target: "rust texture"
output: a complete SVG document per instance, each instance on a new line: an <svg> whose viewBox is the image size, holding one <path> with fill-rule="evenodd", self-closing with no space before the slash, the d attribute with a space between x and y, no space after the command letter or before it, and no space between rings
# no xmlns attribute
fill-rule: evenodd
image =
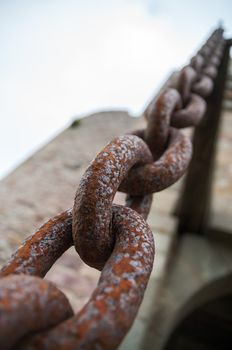
<svg viewBox="0 0 232 350"><path fill-rule="evenodd" d="M27 334L31 332L42 330L58 324L73 315L72 309L64 294L56 288L53 284L41 279L37 277L22 275L12 275L2 278L0 281L0 300L1 304L0 327L0 340L1 348L5 350L10 349L17 344L17 341Z"/></svg>
<svg viewBox="0 0 232 350"><path fill-rule="evenodd" d="M112 203L117 189L131 167L136 164L152 163L152 156L148 147L142 139L136 136L126 135L115 139L102 150L86 171L81 180L77 192L73 209L73 236L75 247L83 261L92 266L101 270L105 262L109 257L113 249L115 238L110 229L112 217Z"/></svg>
<svg viewBox="0 0 232 350"><path fill-rule="evenodd" d="M114 206L112 210L113 214L112 228L116 235L116 239L114 249L109 259L104 266L98 285L89 301L79 313L75 316L55 327L49 331L30 337L18 345L17 349L23 349L27 350L38 349L65 349L69 350L73 349L112 349L118 346L130 327L136 315L144 293L150 274L152 268L154 252L153 237L152 233L148 226L141 216L131 209L123 206Z"/></svg>
<svg viewBox="0 0 232 350"><path fill-rule="evenodd" d="M72 234L72 210L68 210L51 219L46 223L36 232L32 236L28 237L25 241L12 256L10 259L0 272L0 276L6 276L10 274L19 274L23 273L28 275L44 277L45 275L55 262L67 249L73 245Z"/></svg>
<svg viewBox="0 0 232 350"><path fill-rule="evenodd" d="M178 130L170 127L168 135L168 142L167 147L164 153L157 161L141 166L137 166L130 171L119 187L119 190L128 193L139 196L160 191L175 183L183 174L187 168L188 165L191 158L192 150L192 146L190 140ZM144 131L139 132L141 138L144 138Z"/></svg>
<svg viewBox="0 0 232 350"><path fill-rule="evenodd" d="M205 98L211 93L223 53L224 46L223 29L217 28L185 68L180 71L176 86L166 88L148 107L143 114L147 120L147 128L114 139L101 151L86 170L78 187L73 207L51 219L23 243L0 271L0 341L2 349L23 349L27 350L44 349L113 349L117 348L133 323L141 303L152 268L154 256L154 245L152 232L145 221L151 206L153 193L163 190L178 180L186 171L192 155L192 144L188 137L184 136L179 129L186 127L199 125L202 121L207 107ZM85 306L75 316L66 297L52 284L42 279L58 258L73 244L79 255L88 265L101 270L101 276L94 292ZM112 203L117 190L127 193L125 206L120 206Z"/></svg>

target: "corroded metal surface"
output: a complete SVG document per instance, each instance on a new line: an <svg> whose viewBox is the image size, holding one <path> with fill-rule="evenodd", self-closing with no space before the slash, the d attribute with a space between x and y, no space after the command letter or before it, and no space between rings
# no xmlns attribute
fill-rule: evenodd
<svg viewBox="0 0 232 350"><path fill-rule="evenodd" d="M25 274L35 276L44 277L45 275L55 262L67 249L73 245L72 234L72 210L68 210L51 219L46 223L37 231L31 236L26 239L25 241L12 256L9 261L5 264L0 272L0 276L6 276L10 274Z"/></svg>
<svg viewBox="0 0 232 350"><path fill-rule="evenodd" d="M148 145L152 153L154 161L155 160L159 159L162 154L164 153L167 146L167 141L168 141L170 121L173 113L176 109L180 109L182 105L181 99L180 95L176 89L169 88L162 92L161 94L150 108L147 112L148 117L148 124L147 128L144 132L144 139Z"/></svg>
<svg viewBox="0 0 232 350"><path fill-rule="evenodd" d="M187 103L185 107L173 113L171 121L171 125L177 128L183 128L193 126L197 126L201 121L205 113L206 109L206 102L203 98L198 95L191 93L189 97L188 103Z"/></svg>
<svg viewBox="0 0 232 350"><path fill-rule="evenodd" d="M56 288L53 284L39 278L25 275L13 275L2 278L0 281L0 304L1 308L0 321L0 339L1 349L7 350L15 346L18 340L29 333L42 330L48 328L57 324L72 316L73 312L71 306L63 293Z"/></svg>
<svg viewBox="0 0 232 350"><path fill-rule="evenodd" d="M113 206L113 216L112 227L116 235L116 239L115 246L110 258L106 263L104 267L97 287L89 301L81 311L75 316L49 331L27 338L17 349L31 350L34 349L64 349L69 350L80 349L113 349L117 347L130 327L137 313L140 304L152 269L154 252L153 236L148 226L139 214L128 208L120 206Z"/></svg>
<svg viewBox="0 0 232 350"><path fill-rule="evenodd" d="M136 167L131 169L128 174L119 187L119 190L125 192L130 193L137 196L161 191L174 183L181 177L186 170L191 158L192 150L192 146L190 140L178 130L173 128L169 128L168 143L167 147L164 153L157 161L141 166ZM144 138L144 131L139 132L141 138Z"/></svg>
<svg viewBox="0 0 232 350"><path fill-rule="evenodd" d="M154 250L153 235L143 218L133 210L126 207L114 205L112 209L112 231L115 237L115 244L110 258L104 266L98 286L90 300L81 312L71 319L72 311L64 295L51 284L37 277L27 276L23 274L43 276L64 250L72 244L71 230L72 212L67 211L50 220L21 246L11 259L11 260L2 270L2 276L7 276L0 280L1 291L0 296L1 313L5 316L0 318L0 323L2 332L2 343L7 349L12 347L17 340L32 331L40 331L69 318L69 321L50 331L21 341L16 348L29 349L63 349L74 349L78 346L91 349L94 344L104 343L105 349L111 349L113 344L118 345L131 325L140 305L149 276L153 266ZM7 343L10 331L16 333L11 342ZM9 329L8 325L12 317L15 325ZM97 322L102 317L102 325ZM19 275L6 275L18 272ZM23 306L27 300L27 309ZM115 318L115 314L122 316ZM8 326L8 332L4 331ZM111 338L107 337L110 332ZM14 332L15 326L18 330ZM45 321L50 316L50 320Z"/></svg>
<svg viewBox="0 0 232 350"><path fill-rule="evenodd" d="M134 164L138 165L152 162L152 156L147 145L137 136L127 135L115 139L101 151L86 171L82 178L76 194L75 202L73 210L73 237L75 246L80 256L87 264L101 270L110 255L114 246L115 236L111 230L112 210L112 205L113 199L118 188L123 179Z"/></svg>
<svg viewBox="0 0 232 350"><path fill-rule="evenodd" d="M148 125L146 130L140 130L113 140L100 152L88 168L82 178L76 194L73 210L68 210L50 220L44 225L20 247L1 271L0 311L1 339L6 349L113 349L117 347L131 326L141 303L152 268L154 255L154 245L152 232L144 220L148 214L152 200L152 194L162 190L177 181L186 170L191 158L192 148L190 140L180 132L179 128L199 125L206 109L205 98L211 93L224 47L223 31L220 27L211 36L190 62L180 73L176 87L164 90L158 98L152 102L144 113L147 119ZM73 244L81 257L87 264L102 271L98 285L90 299L81 311L75 317L65 296L51 284L41 279L61 255ZM116 190L127 192L126 207L112 204ZM16 335L8 341L8 332L12 332ZM9 323L13 326L6 328Z"/></svg>
<svg viewBox="0 0 232 350"><path fill-rule="evenodd" d="M197 80L197 76L199 73L200 67L199 62L196 69L195 69L190 65L183 68L180 72L177 88L181 95L184 103L185 104L188 100L191 92L192 86L196 81Z"/></svg>

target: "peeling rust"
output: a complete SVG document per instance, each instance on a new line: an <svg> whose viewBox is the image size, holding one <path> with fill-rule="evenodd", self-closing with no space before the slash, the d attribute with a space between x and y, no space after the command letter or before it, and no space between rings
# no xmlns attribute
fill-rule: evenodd
<svg viewBox="0 0 232 350"><path fill-rule="evenodd" d="M131 169L128 174L119 187L120 191L132 194L138 196L161 191L174 183L181 177L186 170L190 161L192 152L192 145L190 139L174 128L169 128L168 146L162 156L156 161L142 166L138 166ZM144 131L141 131L140 134L143 139L144 136Z"/></svg>
<svg viewBox="0 0 232 350"><path fill-rule="evenodd" d="M170 122L172 114L176 109L180 109L182 104L180 95L176 89L169 88L162 92L161 94L150 107L147 111L147 116L148 124L146 129L144 132L144 139L152 153L153 156L153 160L157 160L161 156L165 150L167 143L168 139Z"/></svg>
<svg viewBox="0 0 232 350"><path fill-rule="evenodd" d="M29 333L49 328L73 316L73 312L69 303L64 294L60 291L51 283L36 277L28 276L19 274L21 275L12 275L0 279L0 339L1 349L7 350L16 345L17 341Z"/></svg>
<svg viewBox="0 0 232 350"><path fill-rule="evenodd" d="M76 195L73 210L73 238L75 247L83 261L92 266L101 270L112 251L114 245L115 237L111 230L112 210L112 202L119 185L126 176L128 172L133 165L137 166L152 162L152 155L144 141L138 137L133 135L127 135L116 138L105 147L87 169L80 182Z"/></svg>
<svg viewBox="0 0 232 350"><path fill-rule="evenodd" d="M204 116L206 105L205 99L212 91L224 48L223 29L216 29L198 52L180 72L176 86L167 88L152 102L144 113L148 123L147 130L139 130L127 135L116 138L101 151L86 170L78 187L73 208L66 211L52 218L24 242L0 271L0 343L2 349L33 350L41 349L46 350L102 349L108 350L117 348L133 323L142 300L153 265L154 253L153 235L146 221L152 202L152 194L162 190L176 182L186 172L192 153L192 144L188 138L177 129L198 125ZM42 279L59 257L74 244L81 257L87 264L102 271L97 287L83 309L75 315L67 299L53 284ZM125 206L112 204L117 190L127 193Z"/></svg>
<svg viewBox="0 0 232 350"><path fill-rule="evenodd" d="M3 266L0 272L0 277L6 276L10 274L21 274L21 273L34 276L44 277L45 275L55 262L67 249L73 245L72 234L72 210L68 210L51 219L35 232L32 236L28 237L12 256L8 262Z"/></svg>
<svg viewBox="0 0 232 350"><path fill-rule="evenodd" d="M19 350L33 350L37 349L50 350L60 350L64 349L68 350L81 349L85 350L100 349L116 349L131 326L143 297L144 292L153 266L154 250L153 235L149 227L142 217L133 210L122 206L114 205L112 209L112 229L115 233L116 239L114 248L110 257L103 268L98 285L89 301L78 314L50 330L27 338L16 348Z"/></svg>

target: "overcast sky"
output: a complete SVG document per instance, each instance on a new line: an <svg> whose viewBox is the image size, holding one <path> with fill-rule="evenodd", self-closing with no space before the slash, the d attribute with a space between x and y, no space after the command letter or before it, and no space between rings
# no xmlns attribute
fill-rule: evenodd
<svg viewBox="0 0 232 350"><path fill-rule="evenodd" d="M0 113L1 117L0 140L0 178L53 136L69 124L74 117L105 109L126 109L137 116L172 70L181 67L197 49L218 23L222 20L226 30L226 36L232 36L232 2L228 0L187 0L155 0L0 0Z"/></svg>

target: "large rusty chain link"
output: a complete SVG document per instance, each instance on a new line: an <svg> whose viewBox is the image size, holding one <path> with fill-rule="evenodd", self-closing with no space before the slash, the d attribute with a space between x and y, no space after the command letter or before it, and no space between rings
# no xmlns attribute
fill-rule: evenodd
<svg viewBox="0 0 232 350"><path fill-rule="evenodd" d="M51 219L23 243L1 270L0 289L0 339L1 349L61 349L113 349L117 347L131 326L136 315L144 294L153 265L154 253L153 234L145 221L151 206L153 193L163 190L174 183L184 174L191 158L192 146L189 138L183 135L178 129L200 125L206 109L206 98L211 93L223 53L225 42L222 28L217 28L189 63L179 73L176 86L167 88L149 105L144 114L147 121L147 128L114 139L95 158L82 177L76 195L73 208L66 211ZM51 283L42 279L59 257L73 244L82 260L90 266L101 270L101 276L94 292L85 306L75 315L65 295ZM117 190L127 193L126 206L112 204Z"/></svg>

